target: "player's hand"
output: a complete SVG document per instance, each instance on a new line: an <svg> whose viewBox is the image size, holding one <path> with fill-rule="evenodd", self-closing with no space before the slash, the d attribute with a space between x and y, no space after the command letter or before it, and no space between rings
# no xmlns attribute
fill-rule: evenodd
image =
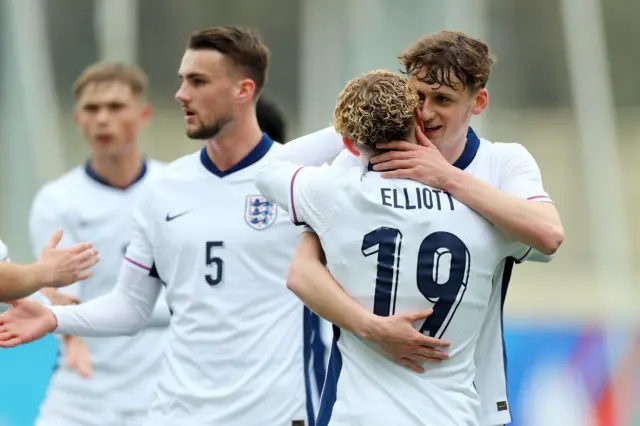
<svg viewBox="0 0 640 426"><path fill-rule="evenodd" d="M83 338L79 336L64 336L62 340L65 347L68 362L67 363L68 368L75 370L80 376L88 379L93 376L92 364L89 350Z"/></svg>
<svg viewBox="0 0 640 426"><path fill-rule="evenodd" d="M36 263L39 267L44 281L47 287L62 287L90 277L92 273L89 269L99 261L98 256L98 251L93 247L91 243L79 243L67 248L60 249L56 248L62 238L63 232L59 229L52 237L50 241L46 244L42 251L39 259Z"/></svg>
<svg viewBox="0 0 640 426"><path fill-rule="evenodd" d="M0 348L10 348L36 340L55 330L57 326L57 319L51 310L39 302L25 299L22 299L17 301L7 302L13 306L0 316Z"/></svg>
<svg viewBox="0 0 640 426"><path fill-rule="evenodd" d="M46 297L50 301L52 305L63 306L72 305L76 305L81 303L80 299L72 295L67 294L63 293L58 290L54 288L45 288L39 292Z"/></svg>
<svg viewBox="0 0 640 426"><path fill-rule="evenodd" d="M377 148L390 150L372 157L370 161L373 165L373 170L385 172L381 174L385 178L406 178L411 179L442 190L446 184L457 171L443 156L424 134L420 126L416 126L416 133L418 144L402 141L395 141L378 144Z"/></svg>
<svg viewBox="0 0 640 426"><path fill-rule="evenodd" d="M422 321L432 314L433 310L430 310L412 313L400 314L384 317L378 317L366 338L375 344L394 361L412 370L420 373L425 371L421 364L428 363L440 363L450 357L444 350L450 346L449 342L423 335L412 325L416 322Z"/></svg>

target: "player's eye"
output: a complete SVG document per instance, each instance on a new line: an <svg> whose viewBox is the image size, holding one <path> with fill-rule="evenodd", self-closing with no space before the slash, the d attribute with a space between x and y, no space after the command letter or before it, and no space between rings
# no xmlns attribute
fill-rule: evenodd
<svg viewBox="0 0 640 426"><path fill-rule="evenodd" d="M112 103L108 105L109 110L114 111L119 111L123 109L124 109L124 104L120 103Z"/></svg>

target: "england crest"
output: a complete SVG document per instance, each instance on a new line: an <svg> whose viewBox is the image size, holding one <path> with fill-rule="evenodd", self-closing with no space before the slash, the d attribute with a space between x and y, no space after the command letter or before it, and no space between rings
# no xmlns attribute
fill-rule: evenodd
<svg viewBox="0 0 640 426"><path fill-rule="evenodd" d="M248 225L258 230L262 230L272 225L275 221L277 214L277 206L262 196L256 195L248 196L247 195L245 211L245 220Z"/></svg>

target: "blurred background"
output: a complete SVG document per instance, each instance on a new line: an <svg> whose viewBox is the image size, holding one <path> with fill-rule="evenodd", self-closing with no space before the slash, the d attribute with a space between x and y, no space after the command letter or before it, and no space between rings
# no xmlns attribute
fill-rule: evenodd
<svg viewBox="0 0 640 426"><path fill-rule="evenodd" d="M640 2L629 0L547 0L527 1L497 0L195 0L0 0L0 237L9 245L13 261L32 261L27 238L27 218L32 197L39 186L85 160L89 152L73 125L72 83L85 66L100 59L118 59L139 64L149 74L154 117L143 138L148 155L167 162L201 147L184 136L183 117L173 96L178 87L177 70L189 33L208 26L231 24L257 27L272 51L272 63L265 95L280 106L288 121L290 139L330 124L337 93L351 77L374 68L400 69L396 57L413 39L443 29L460 29L487 40L497 60L489 85L490 109L472 125L487 140L523 143L538 161L546 187L562 215L567 240L551 264L522 264L515 269L505 308L506 337L509 359L509 390L515 426L640 426L640 337L638 333L639 275L640 198L639 171L634 165L640 163L640 87L638 83ZM22 348L0 352L0 426L31 425L53 366L56 342L51 337Z"/></svg>

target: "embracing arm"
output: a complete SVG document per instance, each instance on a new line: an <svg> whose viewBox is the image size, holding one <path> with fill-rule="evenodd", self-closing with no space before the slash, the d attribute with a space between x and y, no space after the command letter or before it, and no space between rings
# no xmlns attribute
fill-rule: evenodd
<svg viewBox="0 0 640 426"><path fill-rule="evenodd" d="M346 293L324 266L325 256L318 237L314 232L304 232L291 264L287 282L288 288L294 293L313 311L328 321L373 343L383 352L396 362L416 372L423 372L422 363L440 363L449 356L440 349L450 346L448 342L422 335L412 324L422 321L431 314L432 310L393 315L388 317L377 316L368 311Z"/></svg>
<svg viewBox="0 0 640 426"><path fill-rule="evenodd" d="M449 180L443 185L443 189L462 203L473 209L483 216L506 234L546 255L552 254L556 252L564 240L564 232L559 215L554 205L548 202L538 202L534 199L523 199L505 192L486 183L463 171L456 169Z"/></svg>
<svg viewBox="0 0 640 426"><path fill-rule="evenodd" d="M506 234L547 256L555 253L564 240L564 231L557 210L544 190L539 168L533 157L521 144L502 144L492 147L499 170L499 187L495 187L450 164L427 138L418 126L415 133L420 144L396 141L378 146L389 151L371 158L375 170L384 171L383 177L392 178L410 178L431 186L445 190L462 203L475 210Z"/></svg>
<svg viewBox="0 0 640 426"><path fill-rule="evenodd" d="M313 311L333 324L366 338L370 336L376 319L375 315L368 311L346 293L334 279L325 266L324 252L315 233L304 231L290 267L286 286Z"/></svg>

